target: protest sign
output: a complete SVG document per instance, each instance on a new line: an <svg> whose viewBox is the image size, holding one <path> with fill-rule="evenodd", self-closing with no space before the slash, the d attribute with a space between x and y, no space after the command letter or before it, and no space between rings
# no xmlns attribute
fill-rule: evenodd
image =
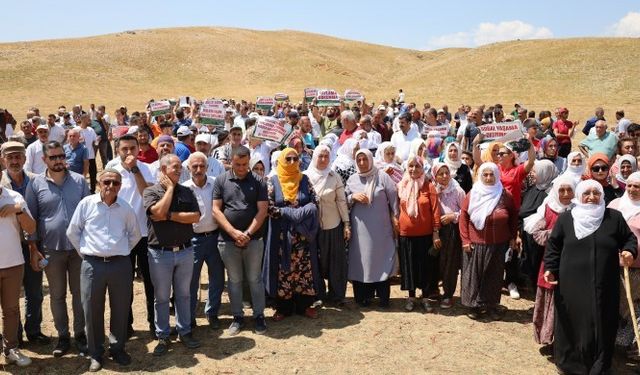
<svg viewBox="0 0 640 375"><path fill-rule="evenodd" d="M150 111L152 116L155 116L167 114L171 112L171 106L170 102L166 100L161 100L163 101L155 101L150 103Z"/></svg>
<svg viewBox="0 0 640 375"><path fill-rule="evenodd" d="M316 103L319 107L338 106L340 105L340 97L338 93L334 90L326 89L318 90L316 99L317 99Z"/></svg>
<svg viewBox="0 0 640 375"><path fill-rule="evenodd" d="M127 126L113 125L110 127L111 133L113 138L118 138L126 134L127 134L128 131L130 127L131 126Z"/></svg>
<svg viewBox="0 0 640 375"><path fill-rule="evenodd" d="M270 110L274 107L276 103L274 98L272 97L267 97L263 96L261 97L257 97L256 103L256 107L257 109L266 110Z"/></svg>
<svg viewBox="0 0 640 375"><path fill-rule="evenodd" d="M344 101L348 103L359 101L362 101L364 97L363 96L359 91L351 89L347 89L344 94Z"/></svg>
<svg viewBox="0 0 640 375"><path fill-rule="evenodd" d="M276 93L274 96L275 101L280 103L285 101L289 100L289 95L285 93Z"/></svg>
<svg viewBox="0 0 640 375"><path fill-rule="evenodd" d="M443 138L447 137L449 135L450 127L449 125L444 125L430 126L425 124L423 128L423 134L427 135L431 131L435 131Z"/></svg>
<svg viewBox="0 0 640 375"><path fill-rule="evenodd" d="M259 116L255 126L253 136L260 139L282 143L287 137L289 133L285 127L284 121L271 116Z"/></svg>
<svg viewBox="0 0 640 375"><path fill-rule="evenodd" d="M200 109L200 123L205 124L211 124L220 127L224 127L225 111L224 105L221 100L215 99L206 99L203 103Z"/></svg>
<svg viewBox="0 0 640 375"><path fill-rule="evenodd" d="M305 88L304 91L304 98L307 103L311 103L317 96L318 92L318 89L316 88Z"/></svg>
<svg viewBox="0 0 640 375"><path fill-rule="evenodd" d="M513 121L515 122L491 123L479 126L479 128L484 136L484 140L494 140L503 137L509 133L521 129L521 125L519 121Z"/></svg>

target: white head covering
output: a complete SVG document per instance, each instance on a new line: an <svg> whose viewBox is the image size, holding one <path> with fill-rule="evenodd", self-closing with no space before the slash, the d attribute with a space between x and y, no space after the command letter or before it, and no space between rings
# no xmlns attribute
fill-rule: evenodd
<svg viewBox="0 0 640 375"><path fill-rule="evenodd" d="M635 201L630 198L629 194L625 190L625 192L618 203L618 207L617 210L621 212L626 221L628 221L632 218L640 213L640 201ZM633 172L626 180L626 182L632 182L640 183L640 172Z"/></svg>
<svg viewBox="0 0 640 375"><path fill-rule="evenodd" d="M462 150L459 144L455 142L450 142L446 147L444 153L444 162L449 168L451 175L455 176L459 167L462 165L462 160L461 158ZM454 161L450 159L448 154L451 147L455 147L458 152L458 160Z"/></svg>
<svg viewBox="0 0 640 375"><path fill-rule="evenodd" d="M377 163L382 164L387 164L385 160L384 156L386 149L391 148L389 147L394 147L392 143L388 141L387 141L380 143L380 144L377 149L375 155L375 159Z"/></svg>
<svg viewBox="0 0 640 375"><path fill-rule="evenodd" d="M623 183L626 184L627 179L624 178L621 173L622 162L626 161L630 163L632 168L632 172L636 172L637 170L637 161L635 157L631 155L626 154L618 158L616 162L617 168L618 168L618 172L616 173L615 177L618 181Z"/></svg>
<svg viewBox="0 0 640 375"><path fill-rule="evenodd" d="M575 193L576 184L572 176L562 175L553 180L551 189L542 203L538 208L536 212L524 219L524 230L531 235L535 228L537 223L545 218L545 211L547 206L556 213L561 213L571 208L572 204L564 205L559 201L559 191L562 186L570 186Z"/></svg>
<svg viewBox="0 0 640 375"><path fill-rule="evenodd" d="M579 183L576 188L575 198L573 200L575 207L570 211L573 218L573 223L575 235L578 240L585 238L595 232L599 227L603 219L605 207L603 186L597 181L593 180L584 180ZM582 203L582 195L587 189L597 188L601 194L599 204Z"/></svg>
<svg viewBox="0 0 640 375"><path fill-rule="evenodd" d="M551 187L553 181L557 176L558 171L554 164L551 160L543 159L545 160L536 160L534 165L534 169L536 177L535 187L539 190L548 192Z"/></svg>
<svg viewBox="0 0 640 375"><path fill-rule="evenodd" d="M358 169L358 176L366 178L366 182L364 194L368 197L369 205L371 205L373 201L373 197L375 189L377 185L378 179L378 171L377 167L373 164L373 154L367 149L362 149L357 151L355 156L357 157L358 155L363 154L368 158L370 169L367 171L362 171Z"/></svg>
<svg viewBox="0 0 640 375"><path fill-rule="evenodd" d="M500 171L497 165L491 162L484 162L478 169L478 181L475 182L470 192L470 201L468 211L471 220L475 228L479 230L484 229L486 218L496 207L501 197L503 191L503 187L500 178ZM482 172L487 169L492 169L495 179L495 185L485 185L482 181Z"/></svg>
<svg viewBox="0 0 640 375"><path fill-rule="evenodd" d="M355 167L354 157L353 152L358 143L355 139L349 137L337 151L337 156L334 162L333 161L333 166L341 169L346 170L352 167Z"/></svg>
<svg viewBox="0 0 640 375"><path fill-rule="evenodd" d="M329 165L323 169L318 169L318 159L321 152L327 152L330 156L331 152L329 147L325 145L318 145L314 150L311 162L307 169L302 173L309 177L309 180L313 186L316 192L322 191L327 181L328 174L332 171Z"/></svg>
<svg viewBox="0 0 640 375"><path fill-rule="evenodd" d="M335 159L336 159L337 155L338 137L333 133L329 133L319 141L319 144L328 146L331 151L330 155L330 159L332 163Z"/></svg>
<svg viewBox="0 0 640 375"><path fill-rule="evenodd" d="M281 152L280 150L276 150L278 151L274 151L271 155L271 168L269 173L267 176L267 177L271 177L275 175L276 175L277 163L277 161Z"/></svg>
<svg viewBox="0 0 640 375"><path fill-rule="evenodd" d="M586 168L586 160L581 152L572 152L568 154L567 159L567 168L563 175L571 176L574 180L576 185L582 180L582 176ZM575 166L571 165L571 161L577 156L581 158L582 162L580 166Z"/></svg>

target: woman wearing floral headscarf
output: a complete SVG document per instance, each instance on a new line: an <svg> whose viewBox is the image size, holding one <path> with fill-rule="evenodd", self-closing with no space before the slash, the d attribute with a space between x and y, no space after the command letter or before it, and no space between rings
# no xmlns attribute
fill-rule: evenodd
<svg viewBox="0 0 640 375"><path fill-rule="evenodd" d="M434 186L425 176L422 157L410 156L407 162L407 170L398 186L398 193L400 201L399 230L399 258L401 278L401 290L409 290L409 297L405 305L405 310L412 311L415 305L416 289L420 288L422 292L422 304L427 312L433 311L438 295L438 256L437 251L442 245L439 235L440 223L440 209L436 190ZM429 251L432 246L436 249Z"/></svg>
<svg viewBox="0 0 640 375"><path fill-rule="evenodd" d="M398 203L396 186L387 174L377 169L373 162L373 156L369 150L364 149L356 152L356 160L358 172L350 177L346 186L347 201L350 206L351 238L349 244L348 265L348 277L353 284L355 302L362 306L368 306L375 294L379 295L381 307L389 307L390 287L389 278L392 274L395 263L395 244L394 237L397 230Z"/></svg>
<svg viewBox="0 0 640 375"><path fill-rule="evenodd" d="M558 155L559 149L558 141L554 138L550 136L547 136L540 141L540 158L544 160L549 160L554 163L557 169L559 174L563 173L567 166L567 160L564 158Z"/></svg>

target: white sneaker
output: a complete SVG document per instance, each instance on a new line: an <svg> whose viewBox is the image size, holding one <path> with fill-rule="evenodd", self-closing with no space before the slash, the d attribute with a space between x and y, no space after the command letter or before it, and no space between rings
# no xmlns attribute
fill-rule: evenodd
<svg viewBox="0 0 640 375"><path fill-rule="evenodd" d="M520 294L516 285L514 284L516 283L510 283L507 288L509 292L511 299L517 300L520 299Z"/></svg>
<svg viewBox="0 0 640 375"><path fill-rule="evenodd" d="M10 349L8 355L5 355L7 364L12 364L14 363L21 367L27 366L31 364L32 360L28 357L22 354L19 349L15 348L16 349Z"/></svg>

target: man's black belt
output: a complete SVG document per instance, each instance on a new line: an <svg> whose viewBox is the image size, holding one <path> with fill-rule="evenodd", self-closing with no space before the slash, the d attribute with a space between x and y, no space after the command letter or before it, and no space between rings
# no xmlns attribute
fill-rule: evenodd
<svg viewBox="0 0 640 375"><path fill-rule="evenodd" d="M194 233L194 236L197 237L208 237L213 235L217 233L217 231L210 231L208 232L198 233Z"/></svg>
<svg viewBox="0 0 640 375"><path fill-rule="evenodd" d="M189 241L185 243L184 244L171 247L167 247L155 246L149 245L149 248L153 250L160 251L166 251L177 252L187 248L190 248L192 246L191 241Z"/></svg>
<svg viewBox="0 0 640 375"><path fill-rule="evenodd" d="M98 260L107 263L113 261L119 258L127 257L128 258L129 256L122 255L110 256L107 257L90 255L83 255L84 257L85 258Z"/></svg>

